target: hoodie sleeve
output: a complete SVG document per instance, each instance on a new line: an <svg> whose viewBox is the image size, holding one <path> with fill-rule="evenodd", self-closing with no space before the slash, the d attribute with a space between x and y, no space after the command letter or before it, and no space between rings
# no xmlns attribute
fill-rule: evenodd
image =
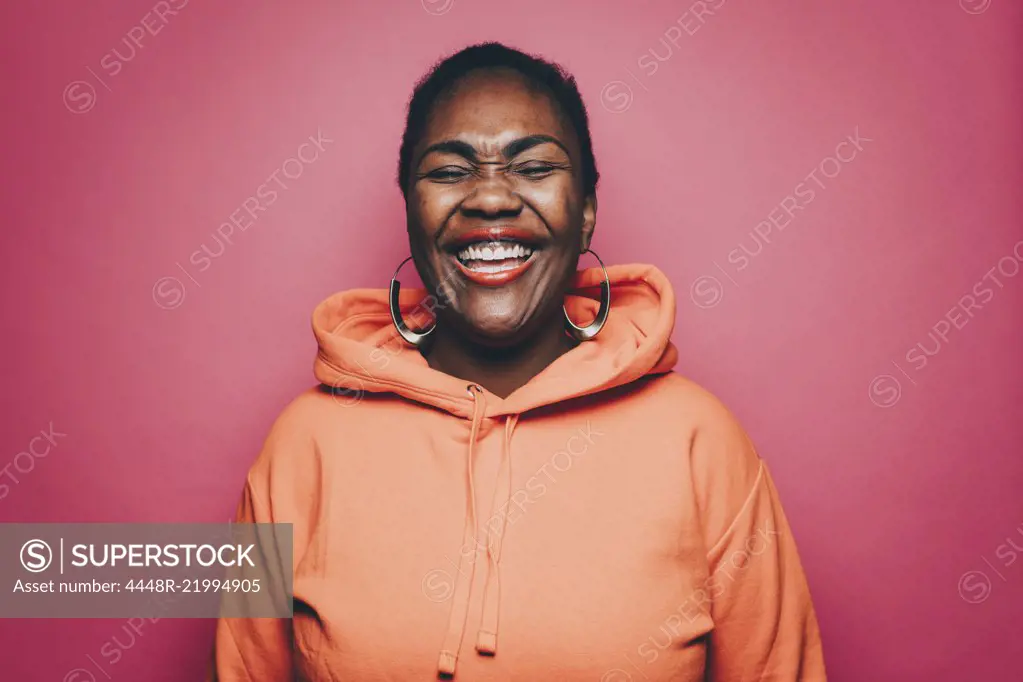
<svg viewBox="0 0 1023 682"><path fill-rule="evenodd" d="M213 650L206 676L206 682L289 682L294 679L292 671L292 620L282 618L220 618L217 622ZM251 474L247 481L235 515L236 523L269 523L274 521L269 511L270 507L251 484Z"/></svg>
<svg viewBox="0 0 1023 682"><path fill-rule="evenodd" d="M703 598L714 623L709 642L706 680L715 682L826 682L820 634L808 584L798 555L796 545L770 473L735 418L722 407L716 410L710 424L696 432L692 446L698 501L709 547L707 555L708 575Z"/></svg>

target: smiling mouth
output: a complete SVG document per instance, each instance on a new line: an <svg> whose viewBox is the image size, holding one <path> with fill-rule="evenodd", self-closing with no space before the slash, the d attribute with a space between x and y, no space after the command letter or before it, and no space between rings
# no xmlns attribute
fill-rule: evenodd
<svg viewBox="0 0 1023 682"><path fill-rule="evenodd" d="M487 240L472 243L454 253L454 256L463 267L471 272L483 274L494 274L514 271L530 261L538 249L513 240Z"/></svg>

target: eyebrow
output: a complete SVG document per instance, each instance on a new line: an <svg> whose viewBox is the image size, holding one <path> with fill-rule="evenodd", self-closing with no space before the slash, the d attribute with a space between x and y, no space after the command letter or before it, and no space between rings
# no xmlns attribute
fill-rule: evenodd
<svg viewBox="0 0 1023 682"><path fill-rule="evenodd" d="M562 142L553 136L542 134L532 134L511 141L502 148L502 154L507 158L513 157L533 147L547 143L553 144L561 148L571 160L571 153ZM468 143L460 140L444 140L428 146L419 156L414 167L418 167L424 158L431 153L438 152L458 155L472 162L478 162L477 149Z"/></svg>

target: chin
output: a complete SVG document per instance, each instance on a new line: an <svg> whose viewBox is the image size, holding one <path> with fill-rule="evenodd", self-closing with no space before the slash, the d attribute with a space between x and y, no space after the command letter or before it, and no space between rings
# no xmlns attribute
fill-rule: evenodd
<svg viewBox="0 0 1023 682"><path fill-rule="evenodd" d="M530 336L534 326L533 321L526 310L509 310L505 312L494 312L490 310L475 314L471 312L464 317L463 322L467 334L476 342L482 345L494 347L504 347L516 345Z"/></svg>

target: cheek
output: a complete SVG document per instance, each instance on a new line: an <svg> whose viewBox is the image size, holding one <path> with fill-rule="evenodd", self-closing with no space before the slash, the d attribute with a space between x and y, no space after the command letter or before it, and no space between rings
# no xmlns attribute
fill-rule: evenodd
<svg viewBox="0 0 1023 682"><path fill-rule="evenodd" d="M565 180L537 186L530 194L530 201L553 231L559 236L570 234L581 225L581 203L577 199L571 181Z"/></svg>
<svg viewBox="0 0 1023 682"><path fill-rule="evenodd" d="M408 217L412 223L418 226L426 236L431 237L438 231L457 205L459 198L452 193L441 190L424 191L416 192L410 204L410 213Z"/></svg>

